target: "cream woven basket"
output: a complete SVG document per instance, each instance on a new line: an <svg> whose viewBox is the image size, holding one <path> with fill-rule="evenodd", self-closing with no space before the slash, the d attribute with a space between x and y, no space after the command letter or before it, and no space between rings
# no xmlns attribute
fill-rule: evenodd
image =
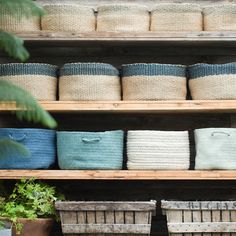
<svg viewBox="0 0 236 236"><path fill-rule="evenodd" d="M44 5L44 10L45 8L46 14L42 17L41 22L42 26L42 30L58 31L77 32L88 32L95 31L96 19L94 14L94 10L91 8L79 5L73 4L47 4L49 5Z"/></svg>
<svg viewBox="0 0 236 236"><path fill-rule="evenodd" d="M121 100L121 87L120 82L119 71L111 65L103 63L68 63L63 66L60 71L59 88L59 100L67 100L71 101L76 100L86 101L93 100L116 100L114 101Z"/></svg>
<svg viewBox="0 0 236 236"><path fill-rule="evenodd" d="M35 31L39 31L40 29L40 17L33 16L25 17L23 11L19 8L16 10L14 10L14 15L5 8L1 6L0 9L0 29L5 31L14 32L22 32Z"/></svg>
<svg viewBox="0 0 236 236"><path fill-rule="evenodd" d="M5 80L10 82L26 90L32 94L36 99L41 100L49 100L51 101L56 100L57 86L57 66L47 64L37 63L13 63L9 64L0 64L0 80Z"/></svg>
<svg viewBox="0 0 236 236"><path fill-rule="evenodd" d="M189 86L192 98L196 100L196 99L201 100L213 100L220 99L224 100L236 99L236 63L220 64L209 64L199 63L201 64L196 64L188 67L188 72L190 80L189 81Z"/></svg>
<svg viewBox="0 0 236 236"><path fill-rule="evenodd" d="M156 170L163 169L181 169L179 170L189 169L190 161L189 138L187 131L150 131L146 130L144 131L128 131L127 146L127 154L128 160L127 165L128 169L151 169Z"/></svg>
<svg viewBox="0 0 236 236"><path fill-rule="evenodd" d="M236 4L223 4L225 5L220 5L205 7L203 11L204 17L204 30L207 31L232 31L236 30Z"/></svg>
<svg viewBox="0 0 236 236"><path fill-rule="evenodd" d="M180 65L160 64L152 64L139 63L135 64L128 64L122 66L122 76L123 96L123 100L185 100L187 91L186 87L186 83L185 66Z"/></svg>
<svg viewBox="0 0 236 236"><path fill-rule="evenodd" d="M200 6L196 4L190 4L186 3L180 4L171 3L167 3L165 4L160 4L155 7L151 14L151 31L202 31L203 29L203 23L202 10Z"/></svg>
<svg viewBox="0 0 236 236"><path fill-rule="evenodd" d="M112 32L119 31L130 32L135 31L142 32L149 31L150 19L148 8L146 6L133 4L110 4L106 5L100 6L98 8L97 23L97 31L108 31Z"/></svg>

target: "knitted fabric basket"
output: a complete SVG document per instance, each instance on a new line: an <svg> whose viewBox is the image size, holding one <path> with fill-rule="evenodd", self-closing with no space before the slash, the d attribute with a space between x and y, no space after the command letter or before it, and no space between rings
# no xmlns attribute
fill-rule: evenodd
<svg viewBox="0 0 236 236"><path fill-rule="evenodd" d="M146 130L144 131L128 131L127 146L127 153L128 161L127 165L128 169L151 169L155 170L164 169L179 169L181 170L188 169L190 164L189 136L187 131L150 131Z"/></svg>
<svg viewBox="0 0 236 236"><path fill-rule="evenodd" d="M111 65L102 63L70 63L65 65L60 69L59 90L59 96L60 100L97 100L121 100L121 88L119 75L119 71Z"/></svg>
<svg viewBox="0 0 236 236"><path fill-rule="evenodd" d="M35 31L39 31L40 29L40 17L34 16L25 17L24 15L25 9L23 13L22 8L14 9L14 14L7 9L5 8L1 5L0 8L0 29L5 31L14 32L20 32Z"/></svg>
<svg viewBox="0 0 236 236"><path fill-rule="evenodd" d="M236 99L236 63L229 63L227 64L216 64L212 65L208 64L196 64L188 67L188 73L190 78L189 83L190 90L192 98L202 100L231 99Z"/></svg>
<svg viewBox="0 0 236 236"><path fill-rule="evenodd" d="M55 162L56 154L56 135L55 131L43 129L32 129L24 128L26 129L6 128L0 128L0 139L4 139L7 138L17 142L25 146L30 152L30 156L26 156L16 153L9 149L6 157L0 159L0 169L44 169L48 168Z"/></svg>
<svg viewBox="0 0 236 236"><path fill-rule="evenodd" d="M91 132L67 132L63 131L61 132L57 132L57 143L58 157L59 165L61 169L122 169L123 157L123 147L124 131Z"/></svg>
<svg viewBox="0 0 236 236"><path fill-rule="evenodd" d="M207 31L232 31L236 30L236 4L223 4L221 5L211 6L204 8L203 12L204 16L204 30Z"/></svg>
<svg viewBox="0 0 236 236"><path fill-rule="evenodd" d="M187 3L183 4L168 3L166 4L160 4L155 7L151 14L151 31L202 31L203 29L203 23L202 10L200 6L196 4L189 4Z"/></svg>
<svg viewBox="0 0 236 236"><path fill-rule="evenodd" d="M128 64L122 66L122 75L123 97L124 100L182 100L186 99L186 95L187 91L186 87L186 83L185 66L180 65L160 64L150 64L139 63L135 64Z"/></svg>
<svg viewBox="0 0 236 236"><path fill-rule="evenodd" d="M42 26L42 30L58 31L79 32L86 32L95 31L96 19L94 14L94 10L91 8L79 5L73 4L50 4L48 5L44 5L44 8L46 12L46 14L42 17L41 22Z"/></svg>
<svg viewBox="0 0 236 236"><path fill-rule="evenodd" d="M0 64L0 80L5 80L11 82L16 85L26 90L32 94L36 99L41 100L56 100L57 80L56 75L57 71L57 67L52 65L47 64L35 63L13 63L9 64Z"/></svg>
<svg viewBox="0 0 236 236"><path fill-rule="evenodd" d="M150 18L148 9L146 6L133 4L110 4L106 5L100 6L98 7L97 26L97 31L117 31L130 32L135 31L142 32L149 31Z"/></svg>
<svg viewBox="0 0 236 236"><path fill-rule="evenodd" d="M236 169L236 128L206 128L204 129L196 129L194 132L195 138L196 152L195 169Z"/></svg>

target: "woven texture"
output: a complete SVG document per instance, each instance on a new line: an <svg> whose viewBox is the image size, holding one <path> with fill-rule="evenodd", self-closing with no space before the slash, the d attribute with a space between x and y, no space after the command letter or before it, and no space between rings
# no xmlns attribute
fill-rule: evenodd
<svg viewBox="0 0 236 236"><path fill-rule="evenodd" d="M59 165L61 169L122 169L123 157L123 143L124 135L123 131L108 131L106 132L57 132L57 143L58 157Z"/></svg>
<svg viewBox="0 0 236 236"><path fill-rule="evenodd" d="M55 162L56 154L56 135L55 131L43 129L26 129L4 128L0 128L0 138L9 138L25 146L30 152L30 156L19 156L21 155L10 154L4 158L0 158L0 169L45 169L50 167Z"/></svg>
<svg viewBox="0 0 236 236"><path fill-rule="evenodd" d="M196 152L195 169L236 169L236 129L232 128L207 128L205 129L198 129L194 131L196 148Z"/></svg>
<svg viewBox="0 0 236 236"><path fill-rule="evenodd" d="M132 131L128 131L127 146L127 151L128 161L127 165L128 169L167 169L188 169L190 162L189 140L187 131Z"/></svg>
<svg viewBox="0 0 236 236"><path fill-rule="evenodd" d="M98 7L97 26L97 31L108 31L112 32L119 31L129 32L136 31L142 32L149 31L150 18L148 9L145 6L133 4L113 4L109 5L105 5Z"/></svg>
<svg viewBox="0 0 236 236"><path fill-rule="evenodd" d="M154 8L154 9L151 14L151 31L202 31L203 29L203 22L202 11L199 5L195 4L180 4L170 3L168 4L160 4Z"/></svg>
<svg viewBox="0 0 236 236"><path fill-rule="evenodd" d="M32 94L36 99L41 100L56 100L57 84L57 80L56 75L57 71L57 67L52 65L32 63L13 63L11 64L4 64L0 65L0 80L5 80L11 82L16 85L24 89Z"/></svg>
<svg viewBox="0 0 236 236"><path fill-rule="evenodd" d="M190 79L189 84L191 95L193 99L203 100L226 99L224 100L231 99L236 99L236 63L230 63L226 64L213 65L205 64L197 64L189 67L188 72Z"/></svg>
<svg viewBox="0 0 236 236"><path fill-rule="evenodd" d="M94 10L91 8L74 4L52 4L48 5L44 5L44 10L45 8L46 14L42 17L41 22L43 31L44 30L56 31L81 32L88 32L95 31L96 19L94 14Z"/></svg>
<svg viewBox="0 0 236 236"><path fill-rule="evenodd" d="M65 64L60 70L59 89L59 100L82 100L86 101L93 100L115 100L113 101L121 100L121 88L119 74L118 70L111 65L107 64L99 63L73 63L69 64Z"/></svg>
<svg viewBox="0 0 236 236"><path fill-rule="evenodd" d="M186 86L185 66L178 65L158 64L147 64L141 63L139 64L130 64L122 66L122 76L123 98L125 100L185 100L187 91Z"/></svg>
<svg viewBox="0 0 236 236"><path fill-rule="evenodd" d="M207 31L232 31L236 30L236 4L225 4L223 5L210 6L205 8L204 8L203 12L204 16L204 30Z"/></svg>

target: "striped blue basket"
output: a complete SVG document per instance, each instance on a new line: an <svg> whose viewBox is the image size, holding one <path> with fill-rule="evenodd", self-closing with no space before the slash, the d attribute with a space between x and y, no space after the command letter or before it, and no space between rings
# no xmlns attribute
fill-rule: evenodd
<svg viewBox="0 0 236 236"><path fill-rule="evenodd" d="M52 130L40 129L32 129L24 128L26 129L8 128L0 128L0 139L8 138L21 144L25 146L29 150L30 154L29 156L20 155L10 151L7 152L7 156L3 158L0 158L0 169L46 169L55 163L56 155L56 132Z"/></svg>
<svg viewBox="0 0 236 236"><path fill-rule="evenodd" d="M123 149L124 131L117 131L95 132L64 132L66 131L57 132L57 143L58 159L59 165L61 169L122 169L123 157Z"/></svg>

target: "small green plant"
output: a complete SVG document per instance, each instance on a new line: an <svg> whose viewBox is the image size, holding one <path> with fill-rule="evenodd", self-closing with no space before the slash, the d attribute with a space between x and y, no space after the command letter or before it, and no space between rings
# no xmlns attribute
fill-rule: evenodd
<svg viewBox="0 0 236 236"><path fill-rule="evenodd" d="M23 179L16 183L14 188L12 192L8 198L0 198L0 217L6 218L11 221L16 228L17 232L21 232L23 225L17 221L20 218L26 218L32 220L39 218L53 218L58 219L54 205L55 200L64 200L64 196L57 193L55 187L50 186L42 182L37 181L34 179Z"/></svg>

